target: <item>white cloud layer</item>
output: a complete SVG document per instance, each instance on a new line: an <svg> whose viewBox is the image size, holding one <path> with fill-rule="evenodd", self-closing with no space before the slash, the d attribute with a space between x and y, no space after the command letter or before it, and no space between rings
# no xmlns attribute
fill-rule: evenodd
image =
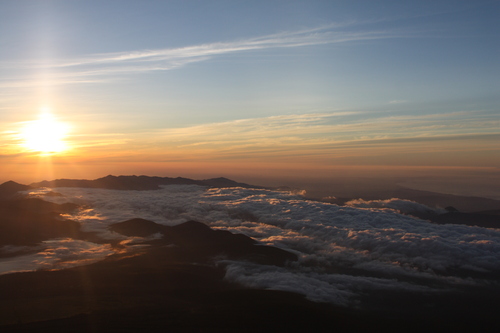
<svg viewBox="0 0 500 333"><path fill-rule="evenodd" d="M299 255L299 261L283 268L239 262L227 262L227 278L249 286L299 292L313 300L326 301L341 305L353 305L360 294L368 290L420 291L437 292L453 287L488 283L488 274L500 271L500 230L456 225L438 225L397 213L394 209L427 209L418 204L398 199L376 202L357 203L362 205L388 207L392 209L343 207L332 204L310 201L288 193L265 190L236 188L212 189L196 186L179 185L166 187L155 191L124 191L99 189L59 188L52 190L62 193L62 197L51 196L44 199L56 202L74 202L86 206L79 213L69 217L80 222L86 231L99 231L104 237L117 237L106 229L110 224L136 217L147 219L166 225L175 225L192 219L204 222L214 228L245 234L265 244L283 248ZM65 250L52 250L47 257L53 258L67 254ZM101 248L90 251L106 255L106 250ZM43 196L43 191L37 194Z"/></svg>
<svg viewBox="0 0 500 333"><path fill-rule="evenodd" d="M37 253L0 259L0 275L15 272L30 271L40 269L58 269L71 267L90 263L101 260L104 257L114 253L109 244L97 244L90 242L67 238L63 239L54 239L42 242L42 245L36 247ZM0 249L3 253L8 252L8 249ZM26 246L21 250L27 250Z"/></svg>
<svg viewBox="0 0 500 333"><path fill-rule="evenodd" d="M357 199L346 202L345 205L350 207L363 208L367 208L390 209L403 214L416 214L414 213L433 214L431 213L440 214L448 212L441 208L432 208L428 206L409 200L404 199L392 198L393 199L381 200L374 200L368 201L361 199Z"/></svg>

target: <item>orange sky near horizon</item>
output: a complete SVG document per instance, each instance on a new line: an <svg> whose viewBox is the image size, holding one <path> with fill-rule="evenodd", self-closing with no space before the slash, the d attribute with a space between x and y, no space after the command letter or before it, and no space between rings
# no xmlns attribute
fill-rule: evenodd
<svg viewBox="0 0 500 333"><path fill-rule="evenodd" d="M270 182L351 177L452 177L456 181L496 178L500 167L499 71L496 2L415 2L400 6L393 3L364 1L362 5L338 1L258 2L248 4L213 1L210 6L193 6L186 2L144 2L122 0L118 6L112 2L60 1L4 1L0 3L0 25L8 34L1 35L0 76L0 179L26 183L55 178L98 178L109 174L179 176L195 178L220 177ZM493 188L498 183L480 180L483 187Z"/></svg>
<svg viewBox="0 0 500 333"><path fill-rule="evenodd" d="M218 123L145 133L96 133L91 123L72 121L69 116L60 119L45 107L35 119L11 124L12 131L4 134L2 173L3 181L12 180L25 183L62 178L78 178L95 179L109 174L118 175L152 175L174 177L208 178L213 177L232 177L240 181L252 180L276 186L292 182L296 179L329 180L347 177L383 178L448 177L452 176L458 179L480 174L484 179L497 177L500 163L498 149L490 135L473 135L421 136L417 135L369 139L350 134L352 129L379 130L394 123L394 119L387 120L386 125L380 120L374 128L369 122L338 125L321 123L320 119L331 117L323 114L295 117L273 117L269 119L250 119L242 121ZM492 187L496 182L482 184ZM401 118L399 124L410 121Z"/></svg>

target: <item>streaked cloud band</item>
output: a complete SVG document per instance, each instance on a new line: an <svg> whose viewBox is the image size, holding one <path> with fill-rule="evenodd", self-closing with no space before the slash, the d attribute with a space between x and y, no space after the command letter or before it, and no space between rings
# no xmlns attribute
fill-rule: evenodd
<svg viewBox="0 0 500 333"><path fill-rule="evenodd" d="M0 64L0 67L17 67L20 71L38 69L48 72L45 78L36 80L21 77L5 82L0 81L0 88L17 88L46 85L85 83L97 83L119 76L158 71L165 71L181 67L191 63L205 61L217 56L251 51L282 48L291 48L329 44L333 44L403 37L408 37L409 35L382 30L370 31L356 31L349 25L330 24L325 26L309 29L279 33L227 42L217 42L173 48L151 49L97 54L74 59L66 59L52 60L48 63L18 63Z"/></svg>

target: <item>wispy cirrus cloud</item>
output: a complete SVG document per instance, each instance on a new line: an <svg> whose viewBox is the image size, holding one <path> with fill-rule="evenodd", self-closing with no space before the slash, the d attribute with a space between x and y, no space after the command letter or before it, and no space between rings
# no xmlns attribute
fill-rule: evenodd
<svg viewBox="0 0 500 333"><path fill-rule="evenodd" d="M402 37L400 34L386 31L350 31L334 30L340 26L334 24L311 29L280 33L228 42L218 42L175 48L170 48L150 50L143 50L100 54L78 59L71 60L57 64L53 67L70 67L101 64L108 64L140 62L145 63L158 62L175 63L179 65L199 60L200 61L205 60L209 57L231 53L274 48L285 48L315 45L350 42L364 40L383 39L387 38Z"/></svg>
<svg viewBox="0 0 500 333"><path fill-rule="evenodd" d="M499 119L485 118L478 112L453 112L442 114L389 116L382 114L374 115L364 111L337 111L332 112L275 116L259 118L251 118L179 128L166 129L158 135L163 136L172 142L180 142L191 141L195 144L202 142L213 142L222 141L235 142L259 138L300 138L303 142L324 139L339 141L360 141L381 139L424 138L447 136L459 136L492 133L498 134ZM467 126L463 127L466 121Z"/></svg>
<svg viewBox="0 0 500 333"><path fill-rule="evenodd" d="M261 50L283 48L292 48L328 44L334 44L402 37L409 37L409 34L382 30L375 30L359 31L352 27L356 24L334 24L308 29L284 32L262 36L225 42L217 42L173 48L167 48L140 50L97 54L71 59L52 59L48 62L17 63L10 63L1 67L17 67L21 71L37 69L48 73L44 78L35 80L21 77L10 79L6 81L0 79L0 88L18 88L41 85L48 85L102 82L114 78L155 71L166 71L185 66L192 63L206 61L215 57L230 54Z"/></svg>
<svg viewBox="0 0 500 333"><path fill-rule="evenodd" d="M135 133L133 137L128 135L129 143L135 142L134 150L135 154L156 160L170 159L181 160L197 160L253 159L286 160L292 158L316 159L322 161L338 158L376 156L382 154L398 154L402 157L409 152L420 154L442 152L449 153L488 151L498 150L496 143L500 137L498 120L486 118L475 112L457 112L441 114L394 116L380 114L374 117L370 112L352 111L338 111L318 113L286 115L258 118L252 118L177 128L173 128L151 131L147 133Z"/></svg>

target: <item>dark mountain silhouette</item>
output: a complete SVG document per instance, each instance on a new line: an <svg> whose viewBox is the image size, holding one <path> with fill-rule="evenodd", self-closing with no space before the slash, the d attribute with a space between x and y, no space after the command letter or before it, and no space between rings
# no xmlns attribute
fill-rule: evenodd
<svg viewBox="0 0 500 333"><path fill-rule="evenodd" d="M167 227L148 220L140 218L135 218L129 220L111 225L109 229L113 231L129 237L137 236L138 237L146 237L158 233L163 233Z"/></svg>
<svg viewBox="0 0 500 333"><path fill-rule="evenodd" d="M98 188L122 190L155 190L160 188L160 185L196 185L212 187L234 187L259 188L259 186L255 186L243 183L239 183L225 178L217 178L202 180L195 180L187 178L177 177L178 178L162 177L140 176L117 176L107 175L109 176L92 180L58 179L50 181L44 181L31 184L32 187L71 187L94 188Z"/></svg>
<svg viewBox="0 0 500 333"><path fill-rule="evenodd" d="M430 217L429 220L434 223L441 224L459 224L472 226L476 226L488 228L500 228L500 216L482 213L464 213L456 211L450 212Z"/></svg>
<svg viewBox="0 0 500 333"><path fill-rule="evenodd" d="M50 203L36 198L22 198L12 200L0 201L0 246L7 245L34 245L48 239L62 237L82 238L84 234L80 231L80 223L62 218L60 213L66 213L78 207L73 204L67 204L59 205L54 203Z"/></svg>
<svg viewBox="0 0 500 333"><path fill-rule="evenodd" d="M372 200L385 200L395 198L410 200L426 205L430 207L439 208L451 207L463 212L484 212L491 215L496 214L493 212L500 210L500 200L491 199L479 197L452 195L426 191L416 190L400 187L394 189L377 191L373 190L368 193L364 193L360 192L359 195L354 195L350 197L341 197L329 196L323 197L319 200L340 205L344 205L348 201L355 199ZM312 197L310 199L319 199ZM487 213L491 211L493 213Z"/></svg>
<svg viewBox="0 0 500 333"><path fill-rule="evenodd" d="M180 177L175 178L165 177L139 176L115 176L109 175L107 176L93 180L75 179L59 179L48 181L44 181L33 183L29 185L23 185L10 181L0 185L0 198L13 195L18 191L42 187L71 187L98 188L122 190L152 190L159 189L161 185L197 185L211 187L232 187L255 188L267 188L238 182L223 177L201 180L196 180ZM493 215L488 212L500 210L500 200L477 197L462 196L438 193L428 191L414 190L398 186L382 190L371 189L370 191L361 192L357 195L342 198L328 197L320 200L342 205L349 200L360 198L366 200L381 200L395 198L411 200L432 207L445 207L452 206L463 212L480 212L484 211L488 214ZM312 196L308 198L318 201L319 197Z"/></svg>
<svg viewBox="0 0 500 333"><path fill-rule="evenodd" d="M207 185L213 187L234 187L253 188L265 188L260 186L251 185L244 183L237 182L223 177L218 177L220 178L215 178L203 180L201 182L205 185Z"/></svg>
<svg viewBox="0 0 500 333"><path fill-rule="evenodd" d="M70 187L93 188L98 188L122 190L154 190L159 189L159 185L191 184L200 185L203 184L193 180L178 177L178 178L159 177L137 176L115 176L109 175L105 177L92 180L62 179L58 179L50 181L44 181L31 184L34 187Z"/></svg>
<svg viewBox="0 0 500 333"><path fill-rule="evenodd" d="M452 206L460 211L467 212L476 212L488 210L500 209L500 201L498 200L477 197L446 194L403 188L402 187L394 190L380 192L372 194L373 195L362 197L366 200L379 200L397 198L411 200L432 207L440 207L442 208Z"/></svg>
<svg viewBox="0 0 500 333"><path fill-rule="evenodd" d="M55 271L42 271L11 274L0 276L0 331L5 332L189 332L276 332L289 331L340 332L393 327L394 319L386 319L373 315L360 313L326 304L312 302L299 295L281 291L247 289L224 279L224 267L205 264L194 264L177 255L178 248L162 246L144 249L135 253L116 254L94 264ZM397 318L395 323L402 324Z"/></svg>
<svg viewBox="0 0 500 333"><path fill-rule="evenodd" d="M18 191L24 191L32 189L32 187L27 185L23 185L15 182L13 181L8 181L0 185L0 199L10 198L11 197L16 194L17 194Z"/></svg>
<svg viewBox="0 0 500 333"><path fill-rule="evenodd" d="M411 200L433 207L445 207L452 206L461 211L466 212L477 212L485 210L500 209L500 200L469 196L463 196L437 193L433 192L402 188L394 192L394 197Z"/></svg>
<svg viewBox="0 0 500 333"><path fill-rule="evenodd" d="M195 245L183 238L189 234L214 236L217 232L198 222L190 222L166 229L165 234L176 246L167 245L168 241L153 243L149 246L115 254L97 263L55 271L41 271L0 275L0 332L200 332L360 332L368 331L385 332L420 332L427 331L458 332L496 332L498 328L495 312L498 307L497 295L471 293L465 294L392 291L384 289L363 296L371 299L376 310L367 310L337 307L329 304L312 302L297 294L281 291L248 289L225 279L225 265L215 265L203 252L207 249L202 245ZM149 221L137 219L114 225L124 232L132 233L159 228ZM398 310L386 310L379 302L398 305Z"/></svg>
<svg viewBox="0 0 500 333"><path fill-rule="evenodd" d="M156 233L160 233L164 236L160 239L148 242L149 244L157 246L162 245L174 245L182 250L184 259L189 257L191 261L205 261L212 257L221 255L229 259L247 260L262 264L269 264L281 266L288 261L295 261L299 258L294 254L275 247L260 245L253 239L242 234L234 234L228 231L220 230L214 230L202 223L195 221L189 221L172 227L168 226L163 226L147 220L141 219L134 219L119 223L114 224L109 228L116 232L129 236L136 236L145 237Z"/></svg>

